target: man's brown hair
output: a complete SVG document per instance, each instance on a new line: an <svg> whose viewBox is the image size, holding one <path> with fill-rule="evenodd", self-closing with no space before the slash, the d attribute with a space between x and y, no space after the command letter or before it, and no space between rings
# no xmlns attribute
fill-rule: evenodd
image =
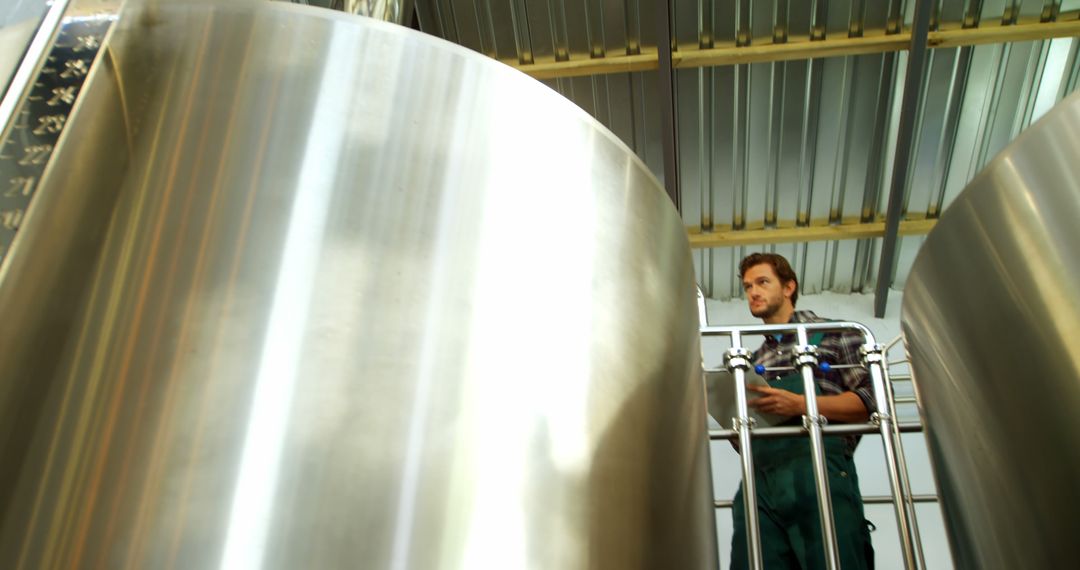
<svg viewBox="0 0 1080 570"><path fill-rule="evenodd" d="M792 306L794 307L798 297L799 287L797 277L786 258L780 255L771 253L753 253L742 259L739 265L739 273L740 279L750 269L755 266L762 264L770 265L779 279L782 286L789 282L795 282L795 289L791 297Z"/></svg>

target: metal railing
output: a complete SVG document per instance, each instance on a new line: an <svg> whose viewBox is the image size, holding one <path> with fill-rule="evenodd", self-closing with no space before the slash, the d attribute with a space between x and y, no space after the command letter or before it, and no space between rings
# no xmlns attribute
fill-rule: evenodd
<svg viewBox="0 0 1080 570"><path fill-rule="evenodd" d="M920 422L896 422L896 400L889 377L884 345L877 344L871 330L856 322L799 323L775 325L709 326L703 296L698 294L701 338L728 337L731 347L724 353L724 365L734 378L737 415L733 420L733 429L709 430L710 439L738 440L740 452L747 544L751 569L763 568L752 443L757 438L809 436L812 465L815 479L825 555L826 567L832 570L840 567L829 482L825 465L823 435L879 433L882 439L891 493L890 497L864 497L864 503L893 503L905 569L926 568L915 513L915 503L937 500L931 495L916 496L912 494L901 438L901 433L922 432ZM808 343L809 334L820 332L853 331L862 335L864 343L860 350L862 361L854 366L864 366L869 372L878 411L872 414L869 423L829 425L819 413L815 391L814 368L819 365L815 347ZM797 339L790 369L801 373L806 399L806 412L801 426L756 428L749 414L746 392L746 373L752 368L751 351L744 346L744 337L794 333ZM714 501L716 508L730 508L732 501ZM905 398L901 403L913 402L915 398Z"/></svg>

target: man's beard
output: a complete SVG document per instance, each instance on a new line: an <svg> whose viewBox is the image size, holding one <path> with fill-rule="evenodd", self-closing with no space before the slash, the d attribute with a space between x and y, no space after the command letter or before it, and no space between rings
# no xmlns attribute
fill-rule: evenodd
<svg viewBox="0 0 1080 570"><path fill-rule="evenodd" d="M756 311L752 309L751 313L754 317L762 319L770 318L778 312L782 305L782 299L772 301L767 301L766 306L763 308Z"/></svg>

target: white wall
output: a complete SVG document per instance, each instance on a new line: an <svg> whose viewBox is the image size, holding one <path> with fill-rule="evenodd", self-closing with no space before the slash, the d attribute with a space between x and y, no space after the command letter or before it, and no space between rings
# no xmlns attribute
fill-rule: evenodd
<svg viewBox="0 0 1080 570"><path fill-rule="evenodd" d="M798 300L798 309L814 311L822 317L860 322L871 329L879 343L886 344L900 334L899 315L901 293L892 292L884 319L873 318L873 295L845 295L825 293L802 297ZM890 570L904 568L894 511L892 505L867 505L867 518L878 527L872 538L876 554L876 567L880 570ZM927 567L931 569L951 569L952 564L940 510L937 503L924 503L917 506L917 520ZM888 477L883 458L884 454L879 436L864 436L855 456L863 496L890 494ZM741 480L741 466L737 455L727 441L718 441L711 444L714 490L717 499L731 500ZM904 434L903 442L914 494L937 495L922 433ZM737 300L726 302L706 300L710 325L761 324L749 314L745 301ZM732 527L730 509L717 509L717 520L722 568L729 567ZM706 339L702 348L706 367L721 367L723 352L729 347L725 339ZM917 410L914 405L903 405L897 411L900 421L918 419ZM890 361L904 359L901 342L889 352ZM897 396L911 395L910 384L900 381L896 385ZM907 374L906 365L890 366L890 374ZM760 340L750 337L748 348L755 348ZM720 427L710 417L710 428Z"/></svg>

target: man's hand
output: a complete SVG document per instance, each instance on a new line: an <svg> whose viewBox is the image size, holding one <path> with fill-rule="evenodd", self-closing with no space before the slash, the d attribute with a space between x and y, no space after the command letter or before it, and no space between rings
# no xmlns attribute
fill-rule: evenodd
<svg viewBox="0 0 1080 570"><path fill-rule="evenodd" d="M749 406L765 413L787 416L800 416L806 414L806 401L804 396L782 389L748 384L747 389L763 395L747 402Z"/></svg>
<svg viewBox="0 0 1080 570"><path fill-rule="evenodd" d="M753 385L748 385L746 389L763 394L759 398L748 401L748 406L763 412L777 415L792 416L802 416L806 414L806 401L803 395L776 388ZM837 395L818 395L817 400L819 414L831 421L843 423L860 423L868 421L869 414L861 399L854 392L845 392Z"/></svg>

